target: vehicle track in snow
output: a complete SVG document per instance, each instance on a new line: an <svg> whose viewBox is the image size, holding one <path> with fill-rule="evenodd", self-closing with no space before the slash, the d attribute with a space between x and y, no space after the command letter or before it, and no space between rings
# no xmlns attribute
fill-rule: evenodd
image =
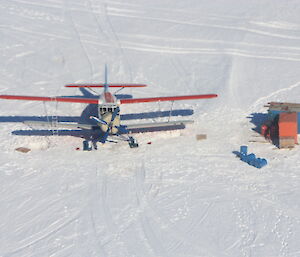
<svg viewBox="0 0 300 257"><path fill-rule="evenodd" d="M300 56L300 47L293 47L286 45L279 45L271 44L265 45L256 43L252 43L240 40L236 42L229 40L217 40L197 38L172 37L170 36L159 36L152 35L138 34L120 33L120 36L125 38L134 39L134 43L135 41L145 39L143 40L158 42L164 41L168 42L181 44L186 43L190 43L200 45L198 44L216 45L217 48L227 46L224 48L232 48L233 46L237 46L242 50L241 48L247 48L256 49L255 52L268 49L268 50L272 50L278 52L283 50L288 51L293 51L285 54L291 54L296 56ZM298 52L299 53L295 53L295 51Z"/></svg>
<svg viewBox="0 0 300 257"><path fill-rule="evenodd" d="M121 42L116 32L110 19L108 11L108 7L106 3L105 4L105 16L108 24L111 30L113 37L114 35L115 42L116 42L122 57L123 57L125 64L125 66L128 67L124 69L128 69L129 73L129 77L130 81L133 81L131 65L127 57L126 53L125 53Z"/></svg>
<svg viewBox="0 0 300 257"><path fill-rule="evenodd" d="M253 112L258 109L257 108L262 106L268 102L269 101L275 101L276 98L282 96L280 95L284 93L288 93L288 92L298 88L300 87L300 81L298 81L298 82L284 88L278 89L280 90L275 91L270 94L266 96L264 96L260 98L253 104L251 106L249 109L249 112Z"/></svg>
<svg viewBox="0 0 300 257"><path fill-rule="evenodd" d="M222 46L222 49L219 49L221 44L227 45L232 43L225 41L216 43L220 46L213 47L209 46L206 41L204 47L194 46L189 46L182 47L170 46L166 45L169 39L171 42L173 38L165 38L166 44L164 45L159 44L155 43L141 43L132 41L124 40L119 40L122 45L122 49L132 50L140 52L161 54L170 55L202 54L205 55L234 56L238 57L259 59L264 60L279 60L295 62L300 62L300 53L290 52L280 52L276 51L277 46L271 46L273 47L266 46L263 50L263 46L254 46L260 48L261 50L256 49L250 50L243 49L246 45L243 43L241 43L241 47L231 46L233 47L228 47ZM110 47L112 47L104 43L98 43L97 41L88 39L90 40L84 40L85 43L96 45L100 45ZM190 43L191 42L195 41L195 45L197 43L197 39L191 39ZM299 51L300 49L287 49L290 50L295 50ZM282 47L278 47L278 50L284 49ZM214 44L217 42L211 42ZM235 44L238 46L239 43ZM265 50L267 49L271 52Z"/></svg>
<svg viewBox="0 0 300 257"><path fill-rule="evenodd" d="M106 63L113 69L118 62L118 70L121 71L123 69L127 70L131 81L132 81L132 74L131 65L115 30L108 14L107 13L107 2L95 2L91 0L87 0L86 3L87 8L78 11L89 14L93 19L95 21L94 25L96 26L98 31L104 36L104 44L102 38L100 38L98 34L94 35L86 35L86 36L94 38L94 40L82 39L82 42L88 44L92 44L96 46L104 46L110 50L114 49L116 48L119 53L119 57L122 57L115 60L109 60L109 54L104 53L104 55L107 56L101 63ZM123 64L121 63L123 59ZM114 64L111 63L114 61Z"/></svg>
<svg viewBox="0 0 300 257"><path fill-rule="evenodd" d="M154 256L169 256L163 244L162 239L157 236L157 229L155 234L151 224L150 223L151 216L150 218L146 211L149 207L149 200L146 193L144 191L145 171L145 167L143 166L142 165L141 169L136 171L135 181L136 185L136 192L137 202L140 213L139 222L140 220L141 228L145 237L146 242L145 243L148 247L150 251L154 253Z"/></svg>
<svg viewBox="0 0 300 257"><path fill-rule="evenodd" d="M30 248L35 245L48 238L51 237L60 231L67 227L71 225L78 219L79 215L77 213L75 216L70 218L67 222L63 219L56 221L43 229L35 234L31 235L30 238L27 238L18 243L22 245L23 246L20 246L4 253L3 256L4 257L12 256Z"/></svg>
<svg viewBox="0 0 300 257"><path fill-rule="evenodd" d="M118 12L111 11L109 14L113 16L123 17L129 19L136 19L152 21L156 21L160 23L170 23L183 25L194 26L211 28L218 29L222 29L230 31L236 31L248 33L251 33L268 37L280 38L284 39L299 40L300 36L292 36L278 33L274 33L266 31L264 31L260 29L252 29L247 27L239 26L229 26L217 24L213 24L197 22L179 20L170 18L164 18L150 17L134 15L125 14Z"/></svg>
<svg viewBox="0 0 300 257"><path fill-rule="evenodd" d="M238 199L234 199L232 202L232 208L233 212L236 216L236 224L237 226L240 230L241 237L238 243L241 252L243 257L248 257L252 255L251 251L251 247L254 243L256 239L257 236L255 230L255 221L251 220L251 217L255 217L254 213L253 212L253 208L250 202L242 199L242 200ZM225 250L227 250L227 251L235 245L236 245L236 243ZM241 206L237 205L242 205L242 208Z"/></svg>
<svg viewBox="0 0 300 257"><path fill-rule="evenodd" d="M90 81L93 81L94 70L93 63L92 63L87 50L82 40L79 29L77 27L74 20L72 11L70 9L71 3L68 1L70 0L64 0L64 14L67 19L66 20L70 25L70 26L73 30L73 35L77 38L78 44L80 47L84 56L85 56L86 61L88 64L90 72Z"/></svg>
<svg viewBox="0 0 300 257"><path fill-rule="evenodd" d="M300 62L300 53L290 52L283 52L283 50L300 50L298 47L285 47L281 45L270 45L272 46L243 42L228 42L220 40L212 41L207 40L205 44L214 43L222 44L222 51L219 50L220 47L213 48L209 47L184 47L164 46L156 44L144 44L121 40L124 48L140 51L170 54L204 54L227 55L250 58L282 60ZM155 22L161 23L162 21L169 22L181 25L210 26L213 28L218 28L224 30L232 29L233 30L244 31L245 35L249 33L256 33L274 37L300 39L300 37L295 37L287 35L252 29L250 27L256 24L250 22L246 25L249 27L231 26L225 26L212 23L213 24L206 24L190 22L185 20L162 18L149 17L146 15L141 16L135 15L130 15L127 11L121 9L108 9L111 16L118 16L126 18L136 18L153 20ZM201 39L182 38L181 41L185 41L199 43ZM172 42L173 38L163 38L167 42ZM269 53L265 51L266 49L273 51ZM145 39L150 37L140 37L140 39ZM142 10L137 10L136 13L142 12ZM255 49L247 50L250 47ZM220 20L224 19L222 16ZM204 43L205 39L201 41ZM280 51L278 54L278 50L282 50Z"/></svg>
<svg viewBox="0 0 300 257"><path fill-rule="evenodd" d="M99 185L101 178L99 175L99 173L98 169L96 169L94 178L93 178L89 187L89 192L88 196L90 197L90 200L88 204L89 212L89 217L93 233L93 235L96 247L98 252L104 257L108 256L108 255L104 248L103 238L99 238L101 237L101 235L98 231L98 226L101 224L98 224L99 220L98 215L99 217L99 209L103 207L98 202L100 198L101 200L101 194L100 190Z"/></svg>
<svg viewBox="0 0 300 257"><path fill-rule="evenodd" d="M37 3L22 1L13 0L5 3L2 3L0 8L5 9L12 15L15 15L23 19L38 20L42 21L62 23L64 21L63 20L60 15L54 14L56 13L51 13L48 8L50 8L61 9L62 5L51 6L53 5L45 5Z"/></svg>
<svg viewBox="0 0 300 257"><path fill-rule="evenodd" d="M96 206L91 209L90 215L92 226L93 226L94 234L97 238L96 240L101 243L101 247L103 251L104 256L108 256L114 252L122 253L126 256L130 254L130 250L127 245L123 235L124 229L131 224L125 223L129 225L122 225L125 227L120 227L115 221L108 199L108 187L109 185L107 180L110 178L105 174L103 173L101 177L97 175L96 186L96 196L94 199L95 202L90 204ZM105 226L105 229L102 233L102 237L99 241L99 233L97 233L97 226ZM96 217L100 215L105 220L100 220L100 219ZM112 251L111 244L115 245L114 246Z"/></svg>
<svg viewBox="0 0 300 257"><path fill-rule="evenodd" d="M136 172L136 196L140 207L143 211L141 214L140 220L142 229L147 241L157 256L171 256L176 251L178 247L184 244L193 249L197 256L227 256L229 255L218 252L214 252L208 245L198 241L196 242L190 231L196 223L201 223L207 216L212 205L210 204L207 209L203 214L201 218L189 226L189 230L183 231L178 227L176 226L176 222L172 221L160 213L154 206L152 197L149 190L146 191L145 167L143 166ZM173 239L173 243L168 246L163 244L163 235L168 233L169 237ZM148 189L153 187L147 185ZM155 224L156 229L152 228ZM186 195L186 192L181 192L185 195ZM161 183L157 184L161 186ZM161 228L157 228L158 225Z"/></svg>

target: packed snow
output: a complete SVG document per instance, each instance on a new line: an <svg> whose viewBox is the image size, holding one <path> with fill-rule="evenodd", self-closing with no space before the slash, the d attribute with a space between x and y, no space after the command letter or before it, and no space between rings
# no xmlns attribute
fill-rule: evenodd
<svg viewBox="0 0 300 257"><path fill-rule="evenodd" d="M0 181L0 257L63 257L68 256L93 257L220 257L251 257L300 256L300 153L299 146L292 150L280 150L268 143L252 142L254 138L261 141L254 129L265 116L266 109L264 105L271 101L299 102L300 86L300 0L219 0L211 1L189 0L138 0L43 0L0 0L0 94L51 96L81 96L89 92L63 87L69 83L95 83L104 81L104 65L109 65L109 82L146 83L148 88L123 90L120 94L145 97L217 93L219 97L215 99L175 102L173 108L176 113L171 119L194 119L194 123L181 130L134 134L140 147L131 150L126 142L98 144L98 150L83 152L81 133L62 131L55 135L27 126L22 122L30 120L46 120L57 116L61 120L71 121L85 118L87 105L74 103L50 103L1 100L0 121L1 134ZM148 114L168 113L172 103L146 103L120 106L125 123L143 122L143 118L152 119ZM239 160L234 153L242 145L248 145L250 152L268 160L268 166L257 169ZM31 149L27 154L15 151L19 146ZM207 140L196 140L197 134L207 134ZM168 120L165 115L154 120Z"/></svg>

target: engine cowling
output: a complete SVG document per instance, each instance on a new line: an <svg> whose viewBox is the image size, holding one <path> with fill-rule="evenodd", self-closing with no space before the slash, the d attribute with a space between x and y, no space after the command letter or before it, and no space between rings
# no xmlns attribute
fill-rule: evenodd
<svg viewBox="0 0 300 257"><path fill-rule="evenodd" d="M106 113L100 118L108 124L102 124L104 123L99 124L100 128L103 132L107 132L107 130L112 134L117 134L118 132L117 126L118 128L120 125L120 116L118 115L115 117L113 121L111 121L112 117L112 113L108 112L110 113Z"/></svg>

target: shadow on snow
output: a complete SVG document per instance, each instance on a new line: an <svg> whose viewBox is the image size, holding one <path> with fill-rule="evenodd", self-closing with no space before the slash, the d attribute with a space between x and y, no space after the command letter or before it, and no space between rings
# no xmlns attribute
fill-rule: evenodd
<svg viewBox="0 0 300 257"><path fill-rule="evenodd" d="M98 109L96 104L88 104L82 112L80 116L55 116L55 118L52 116L0 116L0 123L15 123L29 121L36 121L51 122L54 120L60 122L70 122L88 124L96 125L95 121L88 118L91 116L98 116ZM98 128L90 130L83 129L81 130L70 130L62 129L58 130L54 128L50 128L47 130L34 129L28 130L17 130L12 132L12 134L22 136L50 136L54 134L61 136L71 136L83 138L87 140L97 141L104 133ZM195 112L191 109L177 109L170 111L161 111L145 112L126 114L121 114L120 116L121 120L132 120L151 119L167 117L184 116L190 116ZM138 133L162 131L175 130L179 129L183 129L186 127L183 125L171 125L173 126L168 126L153 128L142 128L129 130L130 133ZM79 88L83 95L79 96L65 96L69 98L75 97L90 98L98 99L98 96L83 88ZM117 94L117 99L132 98L132 95L124 94Z"/></svg>

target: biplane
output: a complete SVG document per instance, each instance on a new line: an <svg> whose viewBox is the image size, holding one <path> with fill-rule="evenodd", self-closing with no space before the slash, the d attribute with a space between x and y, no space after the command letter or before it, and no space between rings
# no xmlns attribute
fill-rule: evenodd
<svg viewBox="0 0 300 257"><path fill-rule="evenodd" d="M102 143L106 143L109 136L119 136L129 143L130 147L138 146L135 139L131 136L129 136L129 131L134 129L145 128L176 126L188 124L194 122L191 120L181 120L161 122L154 122L131 124L121 125L120 106L124 104L142 103L151 102L171 101L205 99L213 98L217 97L217 94L186 95L176 96L166 96L142 98L132 98L118 99L115 93L124 88L141 88L147 86L144 84L109 84L107 80L107 69L105 66L105 82L102 84L69 84L64 86L68 88L86 88L90 89L97 88L103 88L103 92L98 97L98 99L91 98L71 97L45 97L35 96L13 95L0 95L0 99L19 100L51 102L63 102L76 103L93 104L97 105L98 116L89 116L90 119L94 120L96 124L88 124L69 122L57 122L54 124L50 121L29 121L23 122L29 125L34 125L48 127L53 126L68 129L95 130L99 130L99 136L97 140ZM110 92L109 88L116 88L120 89L113 93Z"/></svg>

